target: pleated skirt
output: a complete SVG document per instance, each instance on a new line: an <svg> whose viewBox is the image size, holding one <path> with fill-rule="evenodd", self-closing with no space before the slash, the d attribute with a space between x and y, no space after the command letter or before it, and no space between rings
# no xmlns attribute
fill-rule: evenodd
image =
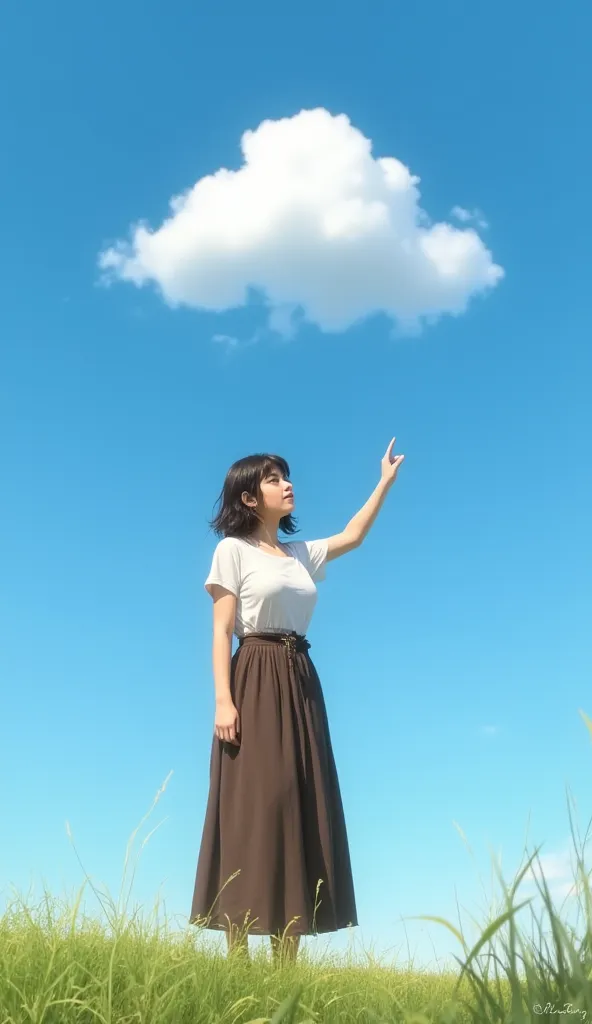
<svg viewBox="0 0 592 1024"><path fill-rule="evenodd" d="M305 636L294 633L251 633L241 640L231 660L230 693L239 715L239 747L214 737L211 750L209 790L189 922L213 930L248 927L249 934L304 935L331 932L358 923L346 824L321 682L308 651L310 644Z"/></svg>

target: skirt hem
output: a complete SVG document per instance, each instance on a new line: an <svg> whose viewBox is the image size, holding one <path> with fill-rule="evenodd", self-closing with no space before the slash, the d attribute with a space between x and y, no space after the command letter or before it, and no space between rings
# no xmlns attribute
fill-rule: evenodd
<svg viewBox="0 0 592 1024"><path fill-rule="evenodd" d="M308 930L288 930L288 937L305 936L313 936L335 932L351 927L358 927L358 921L350 921L338 924L332 927L326 926ZM248 929L248 934L252 936L261 936L276 935L285 931L285 925L275 928L265 928L257 929L254 927ZM202 930L221 931L228 931L228 923L218 923L210 922L209 924L199 925L193 921L189 921L190 924Z"/></svg>

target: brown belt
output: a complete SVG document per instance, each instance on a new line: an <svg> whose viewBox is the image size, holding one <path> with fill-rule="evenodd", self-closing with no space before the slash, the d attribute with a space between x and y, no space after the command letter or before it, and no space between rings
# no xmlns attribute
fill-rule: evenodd
<svg viewBox="0 0 592 1024"><path fill-rule="evenodd" d="M262 643L268 642L283 643L286 647L291 663L296 652L305 652L312 646L304 634L299 634L293 631L282 633L268 633L264 632L247 634L246 636L239 638L239 648L247 644L255 642Z"/></svg>

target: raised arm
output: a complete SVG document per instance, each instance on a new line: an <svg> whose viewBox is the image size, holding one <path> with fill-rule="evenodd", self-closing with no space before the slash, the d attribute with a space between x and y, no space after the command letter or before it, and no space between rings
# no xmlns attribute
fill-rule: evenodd
<svg viewBox="0 0 592 1024"><path fill-rule="evenodd" d="M396 478L398 470L405 457L404 455L391 457L392 450L397 437L393 437L381 462L381 475L378 483L366 503L352 518L341 532L328 538L327 561L334 559L360 546L375 520L389 490Z"/></svg>

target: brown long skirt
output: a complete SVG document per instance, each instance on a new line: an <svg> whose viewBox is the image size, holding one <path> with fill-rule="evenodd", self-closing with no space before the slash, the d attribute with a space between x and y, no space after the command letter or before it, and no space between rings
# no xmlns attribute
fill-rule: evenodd
<svg viewBox="0 0 592 1024"><path fill-rule="evenodd" d="M310 644L305 636L294 633L256 633L242 638L231 660L230 690L239 715L239 747L214 737L211 751L209 793L197 868L190 923L216 930L248 926L249 934L307 935L334 931L358 923L345 819L320 678L308 653Z"/></svg>

